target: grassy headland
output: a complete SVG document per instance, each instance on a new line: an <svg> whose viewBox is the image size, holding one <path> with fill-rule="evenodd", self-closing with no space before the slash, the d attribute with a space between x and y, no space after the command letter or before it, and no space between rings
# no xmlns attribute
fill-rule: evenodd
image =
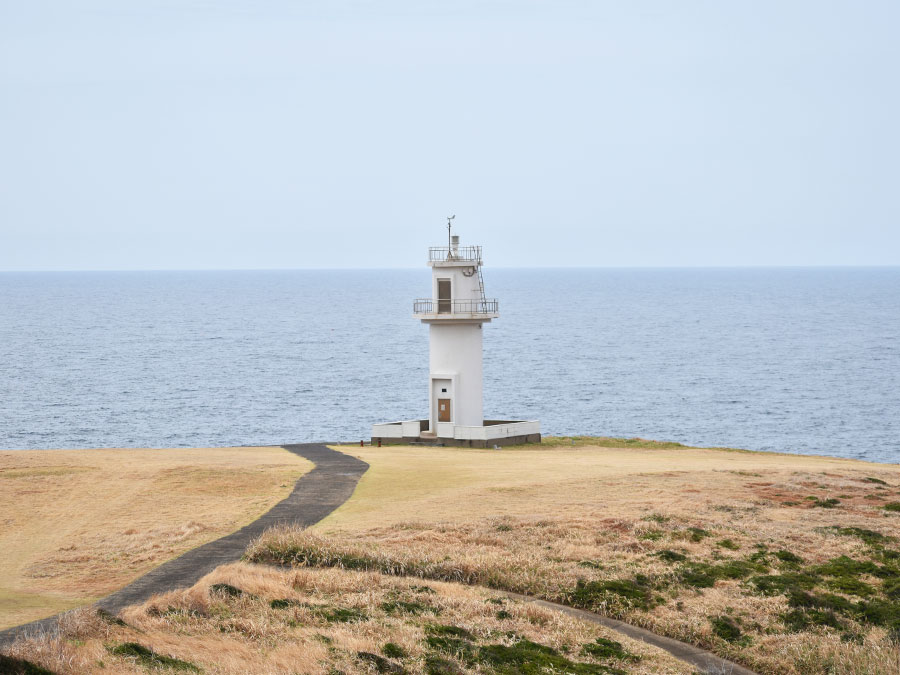
<svg viewBox="0 0 900 675"><path fill-rule="evenodd" d="M124 585L159 564L194 547L228 533L255 519L290 492L297 479L313 465L281 448L251 448L54 450L50 451L0 451L0 617L0 628L16 625L91 601Z"/></svg>
<svg viewBox="0 0 900 675"><path fill-rule="evenodd" d="M17 645L14 655L60 672L88 672L112 665L125 673L154 665L207 672L336 672L519 673L530 659L562 673L693 672L660 652L559 613L508 600L484 588L515 591L603 613L709 649L763 673L886 675L900 670L900 467L841 459L688 447L640 439L548 439L543 445L490 450L409 447L339 448L371 464L350 500L314 528L270 530L247 551L248 562L293 566L272 568L246 563L222 567L191 589L167 594L123 613L124 625L84 611L69 618L61 639L34 640Z"/></svg>
<svg viewBox="0 0 900 675"><path fill-rule="evenodd" d="M339 567L475 584L521 592L622 618L668 636L705 647L765 673L894 673L900 668L900 517L900 467L821 457L691 448L668 443L584 438L552 440L544 444L496 451L399 447L346 449L372 465L351 500L311 531L272 531L249 552L249 560L319 567Z"/></svg>

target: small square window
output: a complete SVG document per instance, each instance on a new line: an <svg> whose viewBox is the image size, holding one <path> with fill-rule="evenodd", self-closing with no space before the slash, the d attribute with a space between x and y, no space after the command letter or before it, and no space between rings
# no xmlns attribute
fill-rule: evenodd
<svg viewBox="0 0 900 675"><path fill-rule="evenodd" d="M442 388L442 393L446 393L447 391L447 389L446 388Z"/></svg>

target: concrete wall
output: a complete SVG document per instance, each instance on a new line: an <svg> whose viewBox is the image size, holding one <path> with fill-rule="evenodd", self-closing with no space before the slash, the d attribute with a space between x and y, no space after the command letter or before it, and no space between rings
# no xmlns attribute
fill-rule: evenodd
<svg viewBox="0 0 900 675"><path fill-rule="evenodd" d="M484 440L488 441L502 438L530 436L536 434L540 435L540 423L536 421L508 421L482 426L466 426L458 425L453 429L452 437L458 440Z"/></svg>
<svg viewBox="0 0 900 675"><path fill-rule="evenodd" d="M465 276L464 272L468 273L474 271L475 267L471 265L463 265L459 263L443 263L432 266L432 299L438 300L438 279L451 279L451 299L466 300L481 300L481 295L478 280L477 271L469 276Z"/></svg>
<svg viewBox="0 0 900 675"><path fill-rule="evenodd" d="M541 434L537 433L490 440L472 439L455 439L449 438L439 439L427 444L438 446L484 448L491 448L496 445L501 446L516 445L541 442ZM380 442L384 445L405 445L422 442L417 438L405 438L372 436L371 444L376 445Z"/></svg>
<svg viewBox="0 0 900 675"><path fill-rule="evenodd" d="M434 379L452 379L452 421L453 425L481 426L483 421L483 404L482 383L483 371L482 352L483 344L481 324L449 324L433 323L429 325L430 343L430 355L429 404L431 429L436 429L436 408Z"/></svg>

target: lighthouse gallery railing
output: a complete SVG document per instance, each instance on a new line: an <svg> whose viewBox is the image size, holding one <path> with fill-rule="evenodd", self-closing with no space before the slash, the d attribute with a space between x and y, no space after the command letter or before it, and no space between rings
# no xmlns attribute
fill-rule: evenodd
<svg viewBox="0 0 900 675"><path fill-rule="evenodd" d="M414 299L414 314L497 314L499 310L499 303L497 299L447 300L435 300L430 298Z"/></svg>
<svg viewBox="0 0 900 675"><path fill-rule="evenodd" d="M468 262L480 262L482 255L482 246L458 246L454 247L445 246L441 247L429 247L429 262L461 261Z"/></svg>

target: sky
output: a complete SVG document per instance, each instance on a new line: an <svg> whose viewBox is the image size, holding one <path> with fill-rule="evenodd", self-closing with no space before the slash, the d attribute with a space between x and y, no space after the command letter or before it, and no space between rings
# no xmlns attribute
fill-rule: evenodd
<svg viewBox="0 0 900 675"><path fill-rule="evenodd" d="M501 267L650 266L900 265L900 39L900 2L769 0L470 1L82 0L0 0L0 270L394 268L423 266L426 247L446 242L445 218L452 214L461 242L484 245L486 264Z"/></svg>

